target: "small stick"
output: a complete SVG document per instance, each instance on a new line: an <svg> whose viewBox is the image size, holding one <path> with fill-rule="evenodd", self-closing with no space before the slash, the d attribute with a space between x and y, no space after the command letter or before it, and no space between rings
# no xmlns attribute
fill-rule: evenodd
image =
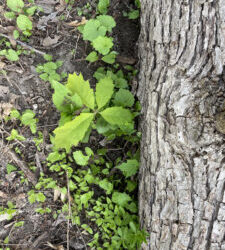
<svg viewBox="0 0 225 250"><path fill-rule="evenodd" d="M6 35L2 33L0 33L0 36L4 37L10 40L12 40L24 47L37 53L41 55L44 55L47 54L34 48L29 45L26 44L13 38Z"/></svg>
<svg viewBox="0 0 225 250"><path fill-rule="evenodd" d="M37 180L34 174L28 167L26 163L19 159L19 157L11 150L7 147L3 141L1 143L3 147L2 152L6 154L8 158L12 160L24 173L30 182L35 186L37 184Z"/></svg>

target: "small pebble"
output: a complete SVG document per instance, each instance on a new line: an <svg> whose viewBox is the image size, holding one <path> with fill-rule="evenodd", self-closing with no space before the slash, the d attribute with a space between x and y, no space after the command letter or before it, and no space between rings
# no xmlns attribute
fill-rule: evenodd
<svg viewBox="0 0 225 250"><path fill-rule="evenodd" d="M38 108L38 104L33 104L33 110L37 110Z"/></svg>

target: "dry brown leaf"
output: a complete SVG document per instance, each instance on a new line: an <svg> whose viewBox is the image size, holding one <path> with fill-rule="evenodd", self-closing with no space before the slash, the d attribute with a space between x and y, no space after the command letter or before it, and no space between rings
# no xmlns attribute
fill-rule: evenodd
<svg viewBox="0 0 225 250"><path fill-rule="evenodd" d="M80 22L77 20L73 21L69 23L66 24L69 26L74 27L78 27L78 26L86 24L87 21L85 17L82 17L82 20Z"/></svg>
<svg viewBox="0 0 225 250"><path fill-rule="evenodd" d="M6 64L4 62L0 61L0 70L2 70L5 66Z"/></svg>
<svg viewBox="0 0 225 250"><path fill-rule="evenodd" d="M0 103L0 118L3 118L8 116L13 108L13 105L9 103Z"/></svg>
<svg viewBox="0 0 225 250"><path fill-rule="evenodd" d="M57 36L57 34L53 39L50 37L49 36L44 39L42 43L43 46L46 47L53 45L57 43L60 37L61 36Z"/></svg>
<svg viewBox="0 0 225 250"><path fill-rule="evenodd" d="M0 198L5 199L9 198L7 197L9 196L5 193L1 191L0 192Z"/></svg>
<svg viewBox="0 0 225 250"><path fill-rule="evenodd" d="M54 189L54 202L57 201L60 196L61 192L59 189Z"/></svg>

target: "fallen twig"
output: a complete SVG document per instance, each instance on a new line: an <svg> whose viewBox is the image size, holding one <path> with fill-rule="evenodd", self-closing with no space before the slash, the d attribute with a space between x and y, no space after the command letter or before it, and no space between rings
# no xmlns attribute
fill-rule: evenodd
<svg viewBox="0 0 225 250"><path fill-rule="evenodd" d="M25 162L24 162L10 149L9 148L3 141L1 141L2 147L2 153L4 154L11 160L23 171L25 175L31 183L35 186L37 183L37 179L35 175L29 168Z"/></svg>
<svg viewBox="0 0 225 250"><path fill-rule="evenodd" d="M0 33L0 36L4 37L10 40L12 40L24 47L37 53L41 55L45 55L46 53L43 52L36 49L31 46L26 44L11 37L2 33Z"/></svg>

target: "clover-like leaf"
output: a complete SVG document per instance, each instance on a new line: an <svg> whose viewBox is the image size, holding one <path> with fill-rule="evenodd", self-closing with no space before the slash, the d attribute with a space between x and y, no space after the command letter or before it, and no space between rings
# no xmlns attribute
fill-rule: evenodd
<svg viewBox="0 0 225 250"><path fill-rule="evenodd" d="M85 134L90 126L92 121L94 117L94 114L90 113L82 113L73 120L69 122L65 123L66 124L54 130L55 137L54 142L56 149L65 148L67 152L69 152L72 146L77 146L80 141L84 138Z"/></svg>
<svg viewBox="0 0 225 250"><path fill-rule="evenodd" d="M94 62L98 60L98 56L96 52L94 51L92 51L86 58L86 60L90 62Z"/></svg>
<svg viewBox="0 0 225 250"><path fill-rule="evenodd" d="M84 80L82 74L78 75L75 73L73 74L69 74L68 80L66 86L72 93L72 94L76 94L75 93L79 95L84 105L85 105L89 108L94 109L95 103L95 99L93 89L90 88L90 86L89 82Z"/></svg>
<svg viewBox="0 0 225 250"><path fill-rule="evenodd" d="M108 37L100 36L97 37L97 38L93 40L92 44L95 49L100 53L103 55L105 55L109 53L111 48L113 47L113 39Z"/></svg>
<svg viewBox="0 0 225 250"><path fill-rule="evenodd" d="M109 123L113 125L119 125L117 126L123 125L132 121L133 117L131 113L128 109L125 109L121 107L111 107L106 109L101 112L100 113L101 116Z"/></svg>
<svg viewBox="0 0 225 250"><path fill-rule="evenodd" d="M111 98L113 94L114 87L112 79L107 77L102 79L97 83L96 88L96 101L99 109L100 109L106 105L109 101Z"/></svg>

